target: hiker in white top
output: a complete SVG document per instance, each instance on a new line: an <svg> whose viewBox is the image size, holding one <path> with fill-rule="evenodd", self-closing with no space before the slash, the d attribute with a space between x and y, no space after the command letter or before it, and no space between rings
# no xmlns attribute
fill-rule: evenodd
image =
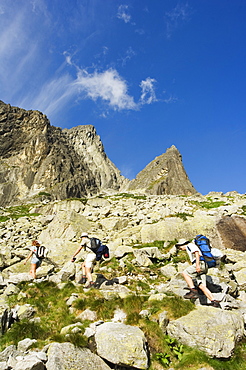
<svg viewBox="0 0 246 370"><path fill-rule="evenodd" d="M79 283L84 284L85 284L88 279L88 287L93 287L94 283L92 279L92 268L94 263L96 259L96 254L90 249L91 243L91 241L87 233L83 232L81 236L82 240L80 247L78 248L72 257L71 261L74 262L75 260L75 256L80 252L83 247L85 249L84 250L88 252L88 253L84 261L81 266L82 270L82 277Z"/></svg>
<svg viewBox="0 0 246 370"><path fill-rule="evenodd" d="M210 306L216 307L220 307L219 302L215 300L211 292L206 286L206 276L208 269L206 262L202 260L200 260L200 256L202 256L202 253L197 245L182 238L176 245L177 249L184 250L188 253L192 265L188 267L184 270L182 274L190 290L190 292L184 295L184 299L194 299L199 297L198 293L198 289L194 286L194 280L197 280L197 285L211 302Z"/></svg>
<svg viewBox="0 0 246 370"><path fill-rule="evenodd" d="M34 280L35 278L36 280L36 270L41 264L42 260L37 257L37 250L40 245L38 241L37 240L33 240L32 242L32 246L30 248L30 252L26 259L24 261L24 266L31 257L31 266L30 273Z"/></svg>

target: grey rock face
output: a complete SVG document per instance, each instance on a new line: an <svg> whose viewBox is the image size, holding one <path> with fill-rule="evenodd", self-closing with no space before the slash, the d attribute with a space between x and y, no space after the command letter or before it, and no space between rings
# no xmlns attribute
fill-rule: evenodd
<svg viewBox="0 0 246 370"><path fill-rule="evenodd" d="M99 136L96 133L95 128L91 125L87 125L83 126L79 126L72 128L68 130L63 130L67 137L69 143L73 146L74 150L78 155L88 166L92 174L99 189L107 189L118 190L123 184L129 181L122 176L121 176L119 171L116 167L109 159L106 154L102 143Z"/></svg>
<svg viewBox="0 0 246 370"><path fill-rule="evenodd" d="M37 111L28 111L5 104L0 101L0 156L1 160L0 169L0 205L4 206L34 197L41 193L50 194L51 199L62 199L72 197L83 197L97 193L106 188L117 190L122 184L125 179L107 157L105 153L101 141L92 125L83 126L70 130L64 130L51 126L49 121L45 115Z"/></svg>
<svg viewBox="0 0 246 370"><path fill-rule="evenodd" d="M231 356L235 346L235 343L243 337L244 333L244 324L242 315L238 312L219 311L215 308L203 306L199 306L196 310L191 312L187 315L169 323L167 330L168 334L182 343L193 347L197 347L205 352L209 355L219 358L227 358Z"/></svg>
<svg viewBox="0 0 246 370"><path fill-rule="evenodd" d="M64 370L73 369L82 370L89 369L106 370L110 370L109 366L107 366L101 358L94 354L88 349L84 348L84 349L79 348L70 343L52 343L49 348L48 353L48 361L46 365L47 370Z"/></svg>
<svg viewBox="0 0 246 370"><path fill-rule="evenodd" d="M143 189L146 193L159 195L163 194L184 195L191 195L197 193L195 189L191 183L186 173L182 163L182 157L177 149L174 145L170 148L165 153L157 157L151 162L137 175L136 179L132 180L129 185L129 190Z"/></svg>

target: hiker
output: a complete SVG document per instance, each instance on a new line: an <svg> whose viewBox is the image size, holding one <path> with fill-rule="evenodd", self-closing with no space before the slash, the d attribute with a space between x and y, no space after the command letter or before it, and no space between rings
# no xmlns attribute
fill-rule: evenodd
<svg viewBox="0 0 246 370"><path fill-rule="evenodd" d="M187 284L190 291L184 295L184 299L195 299L199 297L198 290L195 286L193 280L196 280L198 286L205 295L210 301L210 306L217 307L221 308L219 302L215 300L211 292L206 286L206 276L208 269L207 263L199 258L203 255L202 254L199 248L195 243L188 241L182 238L176 245L177 248L181 250L186 251L191 261L192 265L188 267L184 270L182 274Z"/></svg>
<svg viewBox="0 0 246 370"><path fill-rule="evenodd" d="M34 280L35 278L36 280L36 269L41 266L42 259L37 257L37 250L40 245L38 241L37 240L33 240L32 242L32 246L30 248L30 252L26 259L24 261L24 266L31 257L31 266L30 273Z"/></svg>
<svg viewBox="0 0 246 370"><path fill-rule="evenodd" d="M88 279L88 287L94 287L95 284L92 279L92 269L93 265L96 260L96 253L94 253L91 249L91 240L86 232L83 232L81 236L82 240L80 247L78 248L72 257L71 261L74 262L76 258L75 257L81 250L83 247L85 252L86 250L88 253L84 261L81 266L82 270L82 277L78 283L85 284Z"/></svg>

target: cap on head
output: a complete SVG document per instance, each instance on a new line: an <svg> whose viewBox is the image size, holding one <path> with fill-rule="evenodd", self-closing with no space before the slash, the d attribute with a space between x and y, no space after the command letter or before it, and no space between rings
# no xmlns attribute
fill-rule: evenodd
<svg viewBox="0 0 246 370"><path fill-rule="evenodd" d="M176 245L176 247L180 247L181 246L189 243L189 241L185 239L180 239Z"/></svg>
<svg viewBox="0 0 246 370"><path fill-rule="evenodd" d="M88 237L88 234L85 232L84 231L81 235L81 237Z"/></svg>

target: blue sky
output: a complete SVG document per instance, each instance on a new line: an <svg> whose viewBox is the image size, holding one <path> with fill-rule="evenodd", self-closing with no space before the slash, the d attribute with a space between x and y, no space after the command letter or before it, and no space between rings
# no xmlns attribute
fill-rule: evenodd
<svg viewBox="0 0 246 370"><path fill-rule="evenodd" d="M246 193L245 151L246 135L246 106L245 102L246 70L246 0L190 0L186 1L160 0L0 0L0 99L6 103L26 109L40 110L47 115L52 125L64 128L87 124L94 125L104 145L107 155L126 177L132 179L152 160L166 151L171 145L175 145L181 153L185 169L196 190L203 194L214 191Z"/></svg>

